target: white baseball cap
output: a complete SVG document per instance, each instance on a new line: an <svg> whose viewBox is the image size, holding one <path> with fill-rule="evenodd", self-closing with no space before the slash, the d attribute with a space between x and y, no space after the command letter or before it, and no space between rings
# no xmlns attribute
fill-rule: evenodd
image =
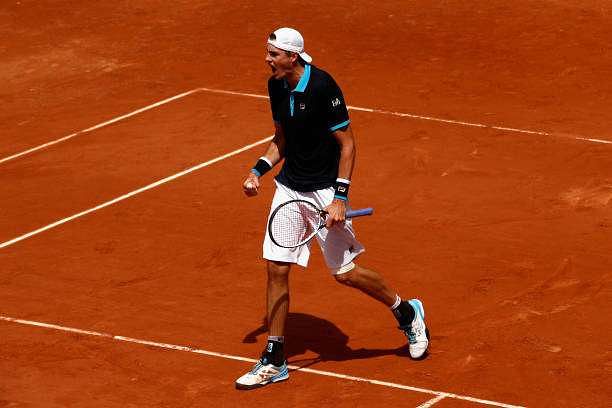
<svg viewBox="0 0 612 408"><path fill-rule="evenodd" d="M306 63L310 63L313 58L304 51L304 40L301 34L297 30L290 28L284 27L276 30L269 36L268 43L282 50L298 53L298 54Z"/></svg>

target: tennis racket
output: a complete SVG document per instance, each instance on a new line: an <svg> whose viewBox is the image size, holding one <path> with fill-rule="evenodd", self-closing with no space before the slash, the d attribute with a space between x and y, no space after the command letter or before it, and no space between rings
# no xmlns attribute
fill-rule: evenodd
<svg viewBox="0 0 612 408"><path fill-rule="evenodd" d="M326 223L327 212L310 202L305 200L291 200L280 205L273 211L268 224L268 231L271 239L277 246L285 248L293 248L298 247L307 243L316 235L318 231L325 227ZM365 209L354 210L346 212L346 218L351 218L362 216L370 215L374 212L372 208L363 208Z"/></svg>

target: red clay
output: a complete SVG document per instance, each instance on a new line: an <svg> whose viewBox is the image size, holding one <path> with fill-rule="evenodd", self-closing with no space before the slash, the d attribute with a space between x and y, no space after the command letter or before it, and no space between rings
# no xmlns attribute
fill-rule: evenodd
<svg viewBox="0 0 612 408"><path fill-rule="evenodd" d="M408 359L390 313L380 306L334 283L317 255L308 270L294 270L289 345L290 361L321 369L528 406L605 407L611 398L611 316L612 147L562 138L532 136L352 112L359 152L352 205L375 207L376 215L356 225L367 251L360 262L378 270L405 295L424 299L433 337L430 357L418 363ZM358 2L336 2L325 7L293 2L268 8L245 2L135 2L111 6L64 1L50 3L23 1L4 7L4 44L0 158L198 86L266 93L262 40L276 26L293 25L301 30L315 62L332 73L343 88L349 104L612 140L610 130L610 7L593 2L443 2L387 2L376 7ZM257 200L241 197L240 180L262 149L255 149L0 251L0 314L252 357L261 352L265 278L259 258L262 232L272 190L269 178ZM419 405L429 396L296 372L288 383L249 393L235 392L233 382L248 364L4 323L0 323L0 406L237 406L272 402L301 407L328 404L340 406ZM199 94L0 166L2 242L264 137L272 130L266 100ZM447 398L434 407L475 406Z"/></svg>

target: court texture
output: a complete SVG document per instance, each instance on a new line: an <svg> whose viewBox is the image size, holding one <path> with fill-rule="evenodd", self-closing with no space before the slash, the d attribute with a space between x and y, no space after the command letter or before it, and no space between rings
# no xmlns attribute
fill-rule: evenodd
<svg viewBox="0 0 612 408"><path fill-rule="evenodd" d="M270 406L293 407L606 407L612 399L612 258L612 47L612 2L562 0L258 2L128 0L123 2L6 0L0 7L0 407L207 407ZM315 64L331 73L344 90L359 151L351 191L352 207L375 207L374 216L354 221L359 238L368 249L358 263L378 271L404 296L423 299L432 336L430 355L423 361L410 361L404 338L386 307L332 281L317 248L308 269L295 268L291 276L291 312L286 331L291 380L247 393L234 390L234 380L250 368L265 344L265 268L261 258L261 244L273 189L272 177L265 176L259 197L245 198L241 181L263 151L273 129L265 88L270 69L264 64L266 35L282 25L300 29Z"/></svg>

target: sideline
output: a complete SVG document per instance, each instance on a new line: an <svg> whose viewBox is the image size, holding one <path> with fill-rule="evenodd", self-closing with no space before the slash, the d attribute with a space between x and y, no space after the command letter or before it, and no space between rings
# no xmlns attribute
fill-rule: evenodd
<svg viewBox="0 0 612 408"><path fill-rule="evenodd" d="M13 323L44 328L90 336L105 338L123 342L140 344L165 349L176 350L209 356L252 363L258 360L244 357L185 346L166 343L162 343L101 332L86 330L64 326L16 318L0 315L0 320ZM365 382L376 385L433 395L436 396L416 408L423 408L430 407L436 403L446 398L462 400L485 405L506 408L524 408L524 407L488 400L416 387L395 383L325 371L298 367L300 366L288 365L289 369L295 371L300 371L313 374L359 382Z"/></svg>
<svg viewBox="0 0 612 408"><path fill-rule="evenodd" d="M144 107L93 126L37 146L1 159L0 160L0 164L4 163L22 156L27 155L50 146L60 143L78 136L112 124L155 108L184 97L201 91L197 88L196 88L151 104Z"/></svg>
<svg viewBox="0 0 612 408"><path fill-rule="evenodd" d="M262 144L271 140L273 136L269 136L255 142L218 157L189 168L180 172L167 177L130 192L106 202L68 217L59 220L50 224L7 241L0 244L0 249L7 247L13 244L68 222L109 206L146 191L154 188L200 169L211 165Z"/></svg>

